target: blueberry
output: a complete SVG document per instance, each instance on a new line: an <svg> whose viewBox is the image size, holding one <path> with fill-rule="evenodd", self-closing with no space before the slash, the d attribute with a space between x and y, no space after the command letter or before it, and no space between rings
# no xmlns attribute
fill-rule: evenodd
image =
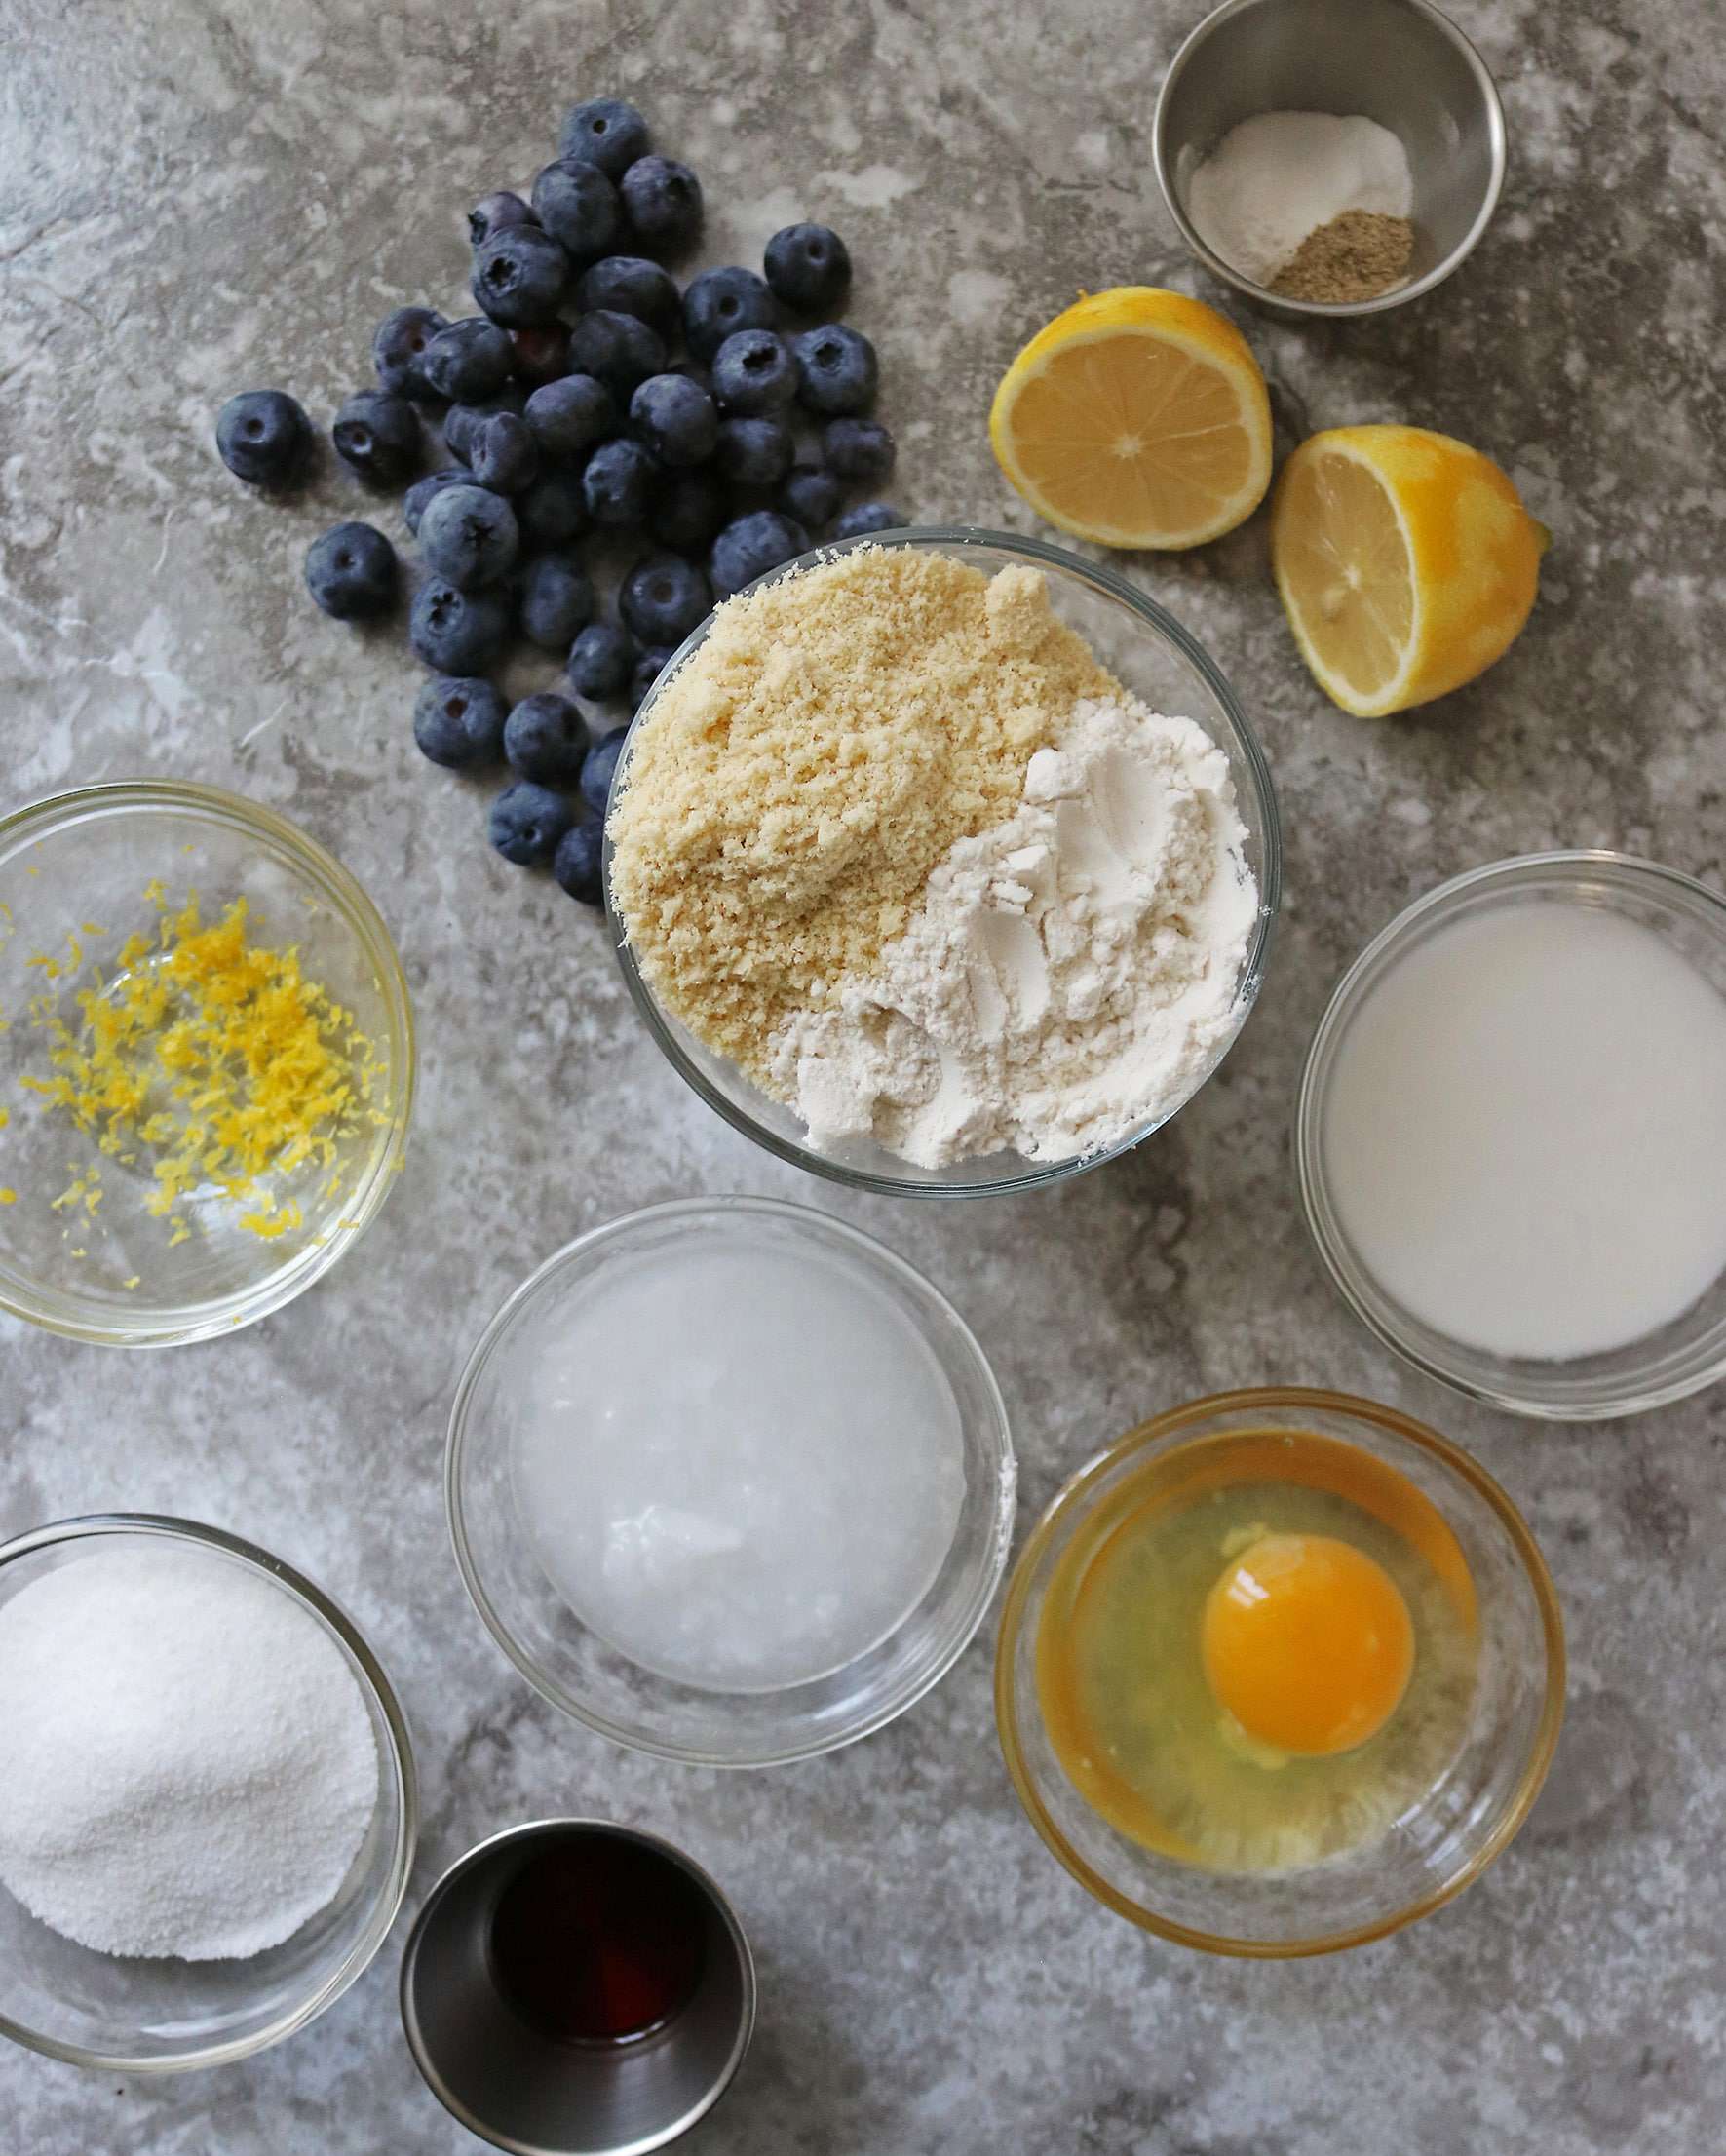
<svg viewBox="0 0 1726 2156"><path fill-rule="evenodd" d="M658 553L642 558L624 578L618 594L618 610L626 626L646 645L676 646L696 628L711 607L708 579L698 567L673 553Z"/></svg>
<svg viewBox="0 0 1726 2156"><path fill-rule="evenodd" d="M605 253L620 229L620 212L616 190L604 172L590 162L562 158L541 169L532 188L532 208L542 226L556 240L575 262L589 261Z"/></svg>
<svg viewBox="0 0 1726 2156"><path fill-rule="evenodd" d="M252 486L281 487L298 474L311 445L312 430L307 414L296 401L279 391L245 392L229 400L217 414L216 443L223 462L235 476Z"/></svg>
<svg viewBox="0 0 1726 2156"><path fill-rule="evenodd" d="M436 576L420 586L410 610L409 643L417 658L440 674L479 675L500 656L508 642L512 627L510 607L505 597L495 589L467 594Z"/></svg>
<svg viewBox="0 0 1726 2156"><path fill-rule="evenodd" d="M704 363L712 361L722 343L733 334L746 329L772 327L775 317L773 297L764 282L751 271L735 265L706 271L691 281L683 295L684 339L693 356Z"/></svg>
<svg viewBox="0 0 1726 2156"><path fill-rule="evenodd" d="M805 332L794 340L793 353L798 366L798 400L809 409L825 416L859 412L866 408L875 394L878 372L876 357L870 341L847 327L835 324Z"/></svg>
<svg viewBox="0 0 1726 2156"><path fill-rule="evenodd" d="M426 681L415 703L412 728L417 746L430 760L449 768L472 768L496 762L501 754L507 705L501 693L485 679L440 675Z"/></svg>
<svg viewBox="0 0 1726 2156"><path fill-rule="evenodd" d="M530 559L521 570L518 583L519 623L524 635L537 646L557 651L566 650L581 630L592 621L595 604L593 586L573 552L562 550L544 553Z"/></svg>
<svg viewBox="0 0 1726 2156"><path fill-rule="evenodd" d="M629 730L627 726L619 726L602 735L590 750L582 768L579 789L583 798L598 817L603 818L607 810L613 775Z"/></svg>
<svg viewBox="0 0 1726 2156"><path fill-rule="evenodd" d="M523 491L539 474L540 454L537 440L522 416L505 411L486 418L473 432L470 444L470 462L476 483L495 493L513 495Z"/></svg>
<svg viewBox="0 0 1726 2156"><path fill-rule="evenodd" d="M897 455L895 438L883 424L867 419L841 417L830 420L823 431L823 450L826 465L846 481L873 483L890 477Z"/></svg>
<svg viewBox="0 0 1726 2156"><path fill-rule="evenodd" d="M565 669L576 694L591 701L603 701L620 695L627 686L638 650L633 638L619 625L595 621L583 629L574 639Z"/></svg>
<svg viewBox="0 0 1726 2156"><path fill-rule="evenodd" d="M398 581L398 558L388 539L373 526L361 521L346 521L328 530L311 545L305 558L305 578L311 596L322 610L339 620L363 620L382 615L394 605Z"/></svg>
<svg viewBox="0 0 1726 2156"><path fill-rule="evenodd" d="M845 513L834 525L832 536L836 539L845 539L868 535L903 526L907 522L902 514L891 505L880 502L870 502L858 505Z"/></svg>
<svg viewBox="0 0 1726 2156"><path fill-rule="evenodd" d="M541 785L522 781L511 786L493 801L488 818L488 836L493 847L508 860L519 866L535 866L550 860L574 820L574 810L562 797Z"/></svg>
<svg viewBox="0 0 1726 2156"><path fill-rule="evenodd" d="M462 404L480 404L502 389L510 376L515 361L514 349L506 332L483 316L464 318L439 330L428 343L419 363L427 383L438 395Z"/></svg>
<svg viewBox="0 0 1726 2156"><path fill-rule="evenodd" d="M632 670L627 694L632 711L637 711L672 656L672 648L661 646L643 650Z"/></svg>
<svg viewBox="0 0 1726 2156"><path fill-rule="evenodd" d="M569 328L561 320L509 331L514 353L514 373L520 380L536 386L561 378L569 372Z"/></svg>
<svg viewBox="0 0 1726 2156"><path fill-rule="evenodd" d="M713 451L718 429L718 416L711 397L698 384L683 375L669 373L652 375L636 387L630 403L630 420L634 435L669 468L690 467L704 462Z"/></svg>
<svg viewBox="0 0 1726 2156"><path fill-rule="evenodd" d="M583 312L603 310L631 315L648 324L663 340L669 341L681 330L681 300L675 283L662 266L644 257L613 254L593 264L582 276L575 291L578 304Z"/></svg>
<svg viewBox="0 0 1726 2156"><path fill-rule="evenodd" d="M758 510L736 519L721 531L713 543L710 558L710 571L714 589L720 597L728 597L809 549L810 541L803 526L780 513Z"/></svg>
<svg viewBox="0 0 1726 2156"><path fill-rule="evenodd" d="M795 446L789 427L782 420L769 417L727 418L718 426L713 457L714 469L727 483L742 488L770 489L778 485L791 470Z"/></svg>
<svg viewBox="0 0 1726 2156"><path fill-rule="evenodd" d="M845 490L836 475L821 465L796 465L786 479L776 495L776 505L794 520L809 530L814 531L826 524L838 512Z"/></svg>
<svg viewBox="0 0 1726 2156"><path fill-rule="evenodd" d="M634 389L643 380L665 369L665 348L654 331L634 316L599 309L582 317L571 331L570 360L572 371L589 375L605 385L620 408L626 407Z"/></svg>
<svg viewBox="0 0 1726 2156"><path fill-rule="evenodd" d="M338 457L360 478L373 484L398 484L409 478L419 461L421 445L419 420L410 401L377 391L365 391L349 398L338 410L331 432Z"/></svg>
<svg viewBox="0 0 1726 2156"><path fill-rule="evenodd" d="M684 165L656 155L647 155L633 162L621 175L619 190L632 231L642 247L661 254L682 251L700 233L703 215L702 188L694 173Z"/></svg>
<svg viewBox="0 0 1726 2156"><path fill-rule="evenodd" d="M404 494L403 504L403 520L410 534L417 534L426 508L437 495L449 486L473 484L471 476L465 467L455 466L435 472L420 479Z"/></svg>
<svg viewBox="0 0 1726 2156"><path fill-rule="evenodd" d="M745 416L770 414L789 404L795 396L797 381L796 369L786 343L771 329L756 328L740 331L724 339L712 361L712 380L715 399L728 413Z"/></svg>
<svg viewBox="0 0 1726 2156"><path fill-rule="evenodd" d="M571 460L585 455L589 449L617 431L619 418L616 403L604 385L586 373L575 372L534 391L527 401L524 415L546 458L554 460Z"/></svg>
<svg viewBox="0 0 1726 2156"><path fill-rule="evenodd" d="M432 339L448 326L443 317L429 308L410 306L394 311L378 327L372 341L373 364L383 391L422 402L438 394L423 371L423 358Z"/></svg>
<svg viewBox="0 0 1726 2156"><path fill-rule="evenodd" d="M595 908L603 905L602 871L602 825L590 820L573 824L558 842L553 861L553 877L571 898Z"/></svg>
<svg viewBox="0 0 1726 2156"><path fill-rule="evenodd" d="M445 444L450 453L466 462L471 459L475 439L480 426L491 417L502 412L522 413L525 401L518 384L510 383L495 396L478 404L459 404L448 408L443 417L443 432Z"/></svg>
<svg viewBox="0 0 1726 2156"><path fill-rule="evenodd" d="M649 451L634 442L621 439L603 443L592 453L583 474L584 500L595 524L609 526L640 524L646 518L659 466Z"/></svg>
<svg viewBox="0 0 1726 2156"><path fill-rule="evenodd" d="M767 244L764 260L766 283L785 306L804 314L823 314L834 310L850 284L851 261L844 242L830 228L815 223L800 223L780 229Z"/></svg>
<svg viewBox="0 0 1726 2156"><path fill-rule="evenodd" d="M510 765L520 777L548 785L575 785L588 745L585 723L575 705L557 694L545 692L524 697L511 712L504 730L504 753Z"/></svg>
<svg viewBox="0 0 1726 2156"><path fill-rule="evenodd" d="M726 521L728 499L724 488L709 467L669 474L656 494L649 516L648 528L657 544L681 553L702 553Z"/></svg>
<svg viewBox="0 0 1726 2156"><path fill-rule="evenodd" d="M517 520L509 505L500 495L471 483L443 489L426 507L421 518L418 537L421 555L434 574L465 592L475 591L507 575L515 560L518 543Z"/></svg>
<svg viewBox="0 0 1726 2156"><path fill-rule="evenodd" d="M632 104L618 98L602 97L582 101L565 114L559 134L559 155L565 159L584 159L614 178L646 153L648 146L648 128L641 112Z"/></svg>
<svg viewBox="0 0 1726 2156"><path fill-rule="evenodd" d="M556 239L532 223L507 227L486 239L476 251L470 286L477 303L494 322L506 327L532 327L554 318L568 275L569 259Z"/></svg>
<svg viewBox="0 0 1726 2156"><path fill-rule="evenodd" d="M537 221L530 207L520 196L505 189L484 196L468 214L468 227L472 245L477 248L502 230Z"/></svg>
<svg viewBox="0 0 1726 2156"><path fill-rule="evenodd" d="M587 527L588 516L579 474L569 470L546 471L514 503L522 544L535 548L556 547L579 535Z"/></svg>

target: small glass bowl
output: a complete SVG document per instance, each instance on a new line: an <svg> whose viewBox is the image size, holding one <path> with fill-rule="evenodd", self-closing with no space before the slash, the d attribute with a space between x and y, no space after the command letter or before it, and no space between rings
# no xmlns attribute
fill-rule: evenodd
<svg viewBox="0 0 1726 2156"><path fill-rule="evenodd" d="M976 1340L958 1314L930 1282L874 1239L827 1215L781 1200L728 1197L671 1202L627 1214L577 1239L542 1265L503 1305L478 1343L458 1388L449 1429L445 1490L456 1558L475 1607L506 1654L543 1698L619 1744L664 1757L709 1766L764 1766L813 1756L853 1742L890 1722L937 1683L975 1636L1005 1568L1014 1517L1016 1463L1000 1390ZM966 1485L953 1540L938 1575L916 1606L872 1649L825 1676L763 1693L697 1688L641 1667L592 1631L568 1606L544 1573L519 1512L513 1470L515 1418L523 1371L548 1329L604 1268L706 1232L731 1233L743 1221L750 1234L796 1253L818 1249L892 1298L936 1357L958 1404Z"/></svg>
<svg viewBox="0 0 1726 2156"><path fill-rule="evenodd" d="M119 2073L163 2073L227 2063L267 2048L302 2027L341 1996L371 1962L390 1930L404 1896L417 1833L416 1781L407 1727L388 1677L348 1616L314 1585L270 1554L221 1530L175 1519L115 1513L68 1520L29 1532L0 1547L0 1603L50 1571L69 1564L98 1563L117 1551L163 1544L185 1545L268 1580L338 1645L365 1703L377 1747L377 1798L371 1826L336 1898L282 1944L245 1959L202 1961L114 1956L76 1944L39 1921L0 1886L0 2035L63 2061Z"/></svg>
<svg viewBox="0 0 1726 2156"><path fill-rule="evenodd" d="M15 1195L0 1207L0 1308L72 1338L116 1346L155 1346L211 1337L262 1318L291 1300L347 1251L380 1208L402 1162L414 1087L413 1028L405 984L388 930L355 878L305 834L265 807L205 786L140 782L98 786L46 799L0 821L0 1185ZM211 1186L179 1205L193 1231L181 1240L145 1207L156 1189L146 1158L132 1168L97 1151L96 1136L39 1103L19 1082L47 1068L46 1041L25 1016L34 998L53 992L75 1027L80 1020L70 999L95 968L111 975L115 953L134 932L154 933L153 882L175 910L195 891L207 926L242 897L260 940L298 946L305 976L352 1014L376 1064L371 1121L341 1141L330 1168L309 1164L271 1194L298 1201L304 1223L269 1238L240 1226L245 1208ZM55 1203L89 1165L101 1169L99 1207ZM52 977L39 959L64 969Z"/></svg>
<svg viewBox="0 0 1726 2156"><path fill-rule="evenodd" d="M1032 1823L1063 1867L1115 1912L1176 1944L1230 1956L1279 1960L1334 1951L1380 1938L1433 1911L1468 1886L1515 1837L1541 1788L1555 1749L1563 1711L1565 1656L1556 1594L1541 1554L1505 1490L1460 1448L1413 1419L1362 1399L1304 1388L1265 1388L1202 1398L1143 1423L1082 1470L1058 1492L1018 1556L1010 1583L999 1636L995 1681L998 1727L1011 1777ZM1344 1441L1387 1462L1430 1498L1462 1546L1477 1596L1479 1663L1469 1731L1438 1785L1375 1841L1307 1867L1281 1874L1232 1874L1201 1868L1153 1852L1119 1831L1090 1807L1066 1775L1044 1725L1036 1680L1036 1646L1044 1600L1063 1552L1099 1505L1148 1460L1205 1437L1298 1429Z"/></svg>
<svg viewBox="0 0 1726 2156"><path fill-rule="evenodd" d="M1214 662L1178 621L1123 578L1072 553L1029 538L969 527L914 527L819 547L760 581L775 582L864 547L902 548L953 557L987 575L1016 564L1044 572L1055 614L1085 638L1104 666L1153 710L1190 717L1206 730L1227 757L1247 836L1245 854L1259 890L1259 913L1237 991L1233 1027L1195 1075L1183 1099L1109 1147L1070 1161L1031 1163L1011 1152L965 1159L940 1169L921 1168L867 1140L826 1154L810 1148L795 1111L769 1097L661 1006L637 965L611 899L611 847L606 840L604 869L608 923L626 986L659 1046L677 1072L728 1123L780 1159L850 1188L908 1197L984 1197L1048 1186L1118 1158L1149 1137L1200 1090L1231 1048L1260 992L1281 891L1281 837L1271 774L1245 713ZM711 630L711 614L673 655L636 715L613 779L614 796L626 783L632 748L661 693Z"/></svg>
<svg viewBox="0 0 1726 2156"><path fill-rule="evenodd" d="M1674 1401L1726 1377L1726 1274L1686 1313L1660 1330L1607 1353L1557 1361L1501 1356L1455 1341L1409 1313L1375 1281L1342 1228L1329 1194L1323 1136L1329 1084L1345 1030L1376 984L1421 943L1457 921L1508 904L1554 901L1612 911L1661 936L1726 995L1726 898L1684 874L1636 858L1606 851L1563 851L1509 859L1464 873L1432 891L1400 913L1360 954L1333 993L1309 1051L1296 1109L1295 1157L1303 1207L1319 1253L1352 1311L1382 1342L1433 1377L1507 1411L1552 1420L1601 1420L1643 1411Z"/></svg>

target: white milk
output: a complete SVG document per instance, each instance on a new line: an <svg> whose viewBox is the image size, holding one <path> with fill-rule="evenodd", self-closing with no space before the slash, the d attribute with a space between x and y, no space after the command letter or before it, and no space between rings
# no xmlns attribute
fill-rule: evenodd
<svg viewBox="0 0 1726 2156"><path fill-rule="evenodd" d="M588 1291L523 1384L515 1471L522 1518L552 1583L583 1622L638 1664L699 1687L772 1690L825 1675L863 1653L897 1626L931 1586L953 1540L965 1483L959 1409L935 1354L883 1290L819 1252L764 1250L743 1228L717 1247L710 1236L616 1262Z"/></svg>
<svg viewBox="0 0 1726 2156"><path fill-rule="evenodd" d="M1441 930L1397 964L1370 992L1338 1045L1323 1132L1327 1177L1339 1222L1370 1275L1414 1316L1451 1339L1498 1354L1558 1360L1611 1350L1652 1332L1687 1311L1726 1268L1726 1000L1658 935L1615 914L1574 904L1510 903Z"/></svg>

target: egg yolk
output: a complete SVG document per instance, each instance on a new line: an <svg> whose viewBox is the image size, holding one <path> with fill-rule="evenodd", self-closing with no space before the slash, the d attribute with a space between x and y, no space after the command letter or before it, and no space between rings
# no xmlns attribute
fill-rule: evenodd
<svg viewBox="0 0 1726 2156"><path fill-rule="evenodd" d="M1206 1677L1216 1700L1251 1737L1286 1752L1321 1757L1349 1751L1374 1735L1395 1712L1408 1683L1414 1659L1413 1627L1403 1596L1381 1565L1343 1540L1318 1535L1267 1533L1231 1562L1208 1596L1202 1626L1202 1652Z"/></svg>

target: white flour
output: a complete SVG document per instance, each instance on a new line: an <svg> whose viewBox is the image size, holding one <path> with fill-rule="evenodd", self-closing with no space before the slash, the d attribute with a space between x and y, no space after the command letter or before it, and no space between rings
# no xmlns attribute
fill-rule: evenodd
<svg viewBox="0 0 1726 2156"><path fill-rule="evenodd" d="M1411 173L1405 149L1396 135L1365 117L1291 111L1261 114L1235 126L1193 174L1187 200L1188 214L1206 243L1241 275L1268 287L1309 235L1351 209L1405 218L1412 209Z"/></svg>
<svg viewBox="0 0 1726 2156"><path fill-rule="evenodd" d="M822 1151L864 1136L926 1168L1008 1148L1037 1161L1075 1158L1106 1147L1184 1099L1230 1026L1239 978L1257 912L1257 891L1243 855L1245 834L1224 754L1197 724L1128 702L1080 702L1057 745L1030 758L1021 806L1003 824L954 845L932 874L913 924L884 951L874 978L841 982L836 1008L798 1017L775 1043L774 1076Z"/></svg>

